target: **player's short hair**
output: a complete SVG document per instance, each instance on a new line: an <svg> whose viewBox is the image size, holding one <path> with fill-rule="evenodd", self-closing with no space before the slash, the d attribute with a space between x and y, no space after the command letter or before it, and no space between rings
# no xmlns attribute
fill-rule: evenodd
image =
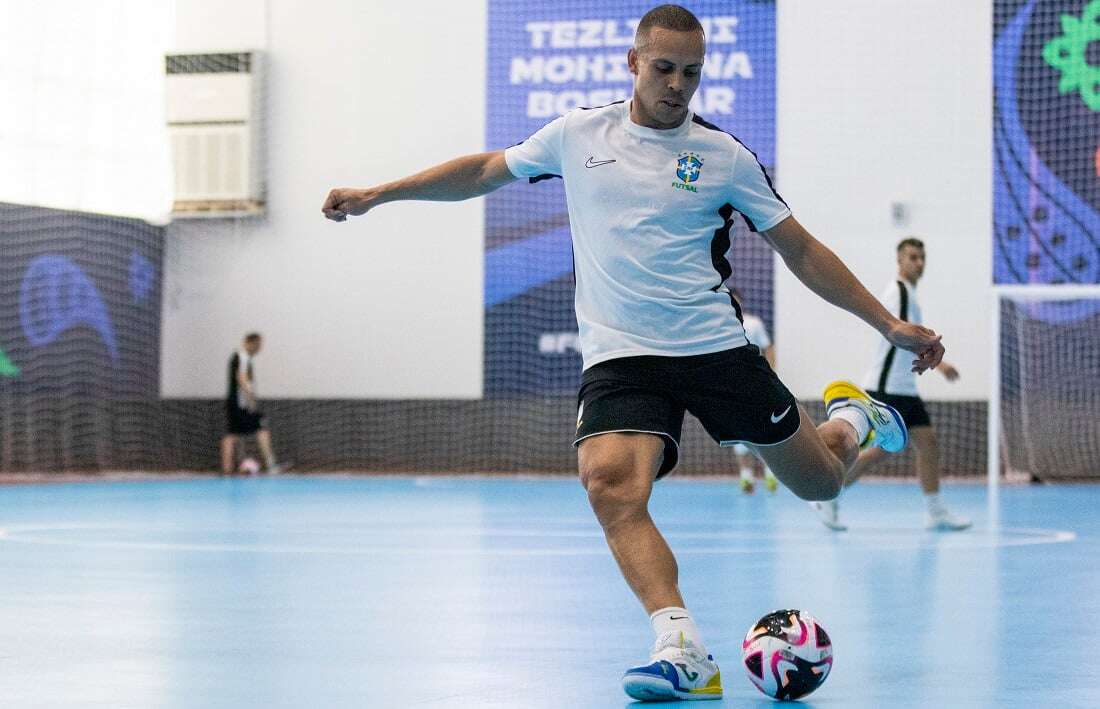
<svg viewBox="0 0 1100 709"><path fill-rule="evenodd" d="M913 237L907 237L898 243L896 252L900 254L905 247L912 247L924 250L924 243L920 239Z"/></svg>
<svg viewBox="0 0 1100 709"><path fill-rule="evenodd" d="M244 337L244 341L248 343L258 342L258 341L262 340L262 335L257 332L248 332Z"/></svg>
<svg viewBox="0 0 1100 709"><path fill-rule="evenodd" d="M638 25L635 37L635 47L642 43L652 28L657 27L674 31L687 32L693 31L704 32L702 25L694 14L685 8L674 4L664 4L653 8L643 16Z"/></svg>

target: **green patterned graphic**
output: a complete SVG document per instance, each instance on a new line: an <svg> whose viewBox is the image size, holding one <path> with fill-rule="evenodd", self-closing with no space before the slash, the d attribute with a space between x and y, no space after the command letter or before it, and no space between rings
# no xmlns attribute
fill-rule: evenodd
<svg viewBox="0 0 1100 709"><path fill-rule="evenodd" d="M1052 39L1043 48L1043 59L1051 66L1060 72L1059 92L1065 94L1077 90L1085 104L1093 111L1100 111L1100 66L1089 64L1089 47L1092 42L1100 42L1100 0L1093 0L1086 5L1080 18L1065 14L1061 18L1063 34Z"/></svg>
<svg viewBox="0 0 1100 709"><path fill-rule="evenodd" d="M20 373L20 369L9 359L2 349L0 349L0 377L18 377Z"/></svg>

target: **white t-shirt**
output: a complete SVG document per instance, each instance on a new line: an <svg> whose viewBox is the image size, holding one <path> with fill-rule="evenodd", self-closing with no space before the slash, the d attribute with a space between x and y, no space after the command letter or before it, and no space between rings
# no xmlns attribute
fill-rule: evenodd
<svg viewBox="0 0 1100 709"><path fill-rule="evenodd" d="M682 125L665 131L644 127L630 121L628 102L621 102L598 108L573 110L548 124L525 141L504 151L508 168L517 177L561 176L564 180L573 242L576 283L576 310L584 369L613 358L640 355L686 356L709 353L746 345L745 335L724 282L731 270L726 258L735 213L741 213L753 231L769 230L791 215L753 153L733 137L689 113Z"/></svg>
<svg viewBox="0 0 1100 709"><path fill-rule="evenodd" d="M749 314L743 314L743 324L746 336L750 343L757 346L762 352L771 346L772 342L764 322L757 316Z"/></svg>
<svg viewBox="0 0 1100 709"><path fill-rule="evenodd" d="M246 350L240 349L230 358L229 385L229 399L235 399L239 408L247 409L249 405L248 398L244 391L239 385L238 376L239 372L244 372L246 379L250 384L255 395L255 385L253 378L251 356Z"/></svg>
<svg viewBox="0 0 1100 709"><path fill-rule="evenodd" d="M917 355L894 347L883 337L879 342L873 364L863 380L863 387L868 390L876 390L895 395L918 396L916 374L911 371L911 362ZM923 324L920 306L917 299L916 286L896 278L887 285L880 299L884 306L894 315L900 319L919 325Z"/></svg>

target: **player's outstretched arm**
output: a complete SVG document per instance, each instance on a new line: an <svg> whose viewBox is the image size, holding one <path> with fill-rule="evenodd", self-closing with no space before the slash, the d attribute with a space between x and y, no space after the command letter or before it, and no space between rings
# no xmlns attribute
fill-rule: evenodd
<svg viewBox="0 0 1100 709"><path fill-rule="evenodd" d="M791 216L763 234L764 238L783 259L786 265L799 280L823 299L859 317L880 332L888 341L902 349L916 354L918 358L912 362L912 370L921 373L938 365L944 355L944 348L935 332L927 328L899 320L876 300L835 254L815 238Z"/></svg>
<svg viewBox="0 0 1100 709"><path fill-rule="evenodd" d="M383 203L402 200L459 201L487 194L516 179L508 169L503 151L494 151L460 157L407 177L382 185L365 188L337 188L330 191L322 207L325 217L334 221L345 221L348 216L358 216Z"/></svg>

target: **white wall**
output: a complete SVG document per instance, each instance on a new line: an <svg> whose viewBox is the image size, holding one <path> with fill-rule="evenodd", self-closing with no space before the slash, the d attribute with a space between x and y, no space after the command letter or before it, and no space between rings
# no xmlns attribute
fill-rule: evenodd
<svg viewBox="0 0 1100 709"><path fill-rule="evenodd" d="M437 3L430 13L376 0L328 0L308 5L274 0L227 4L209 0L178 0L177 50L266 48L271 60L270 156L270 214L264 221L241 224L176 224L168 234L162 374L164 395L219 396L224 385L224 361L244 330L259 329L269 337L260 365L263 394L270 397L477 397L481 391L482 203L388 205L366 218L340 225L321 222L316 211L329 186L379 182L484 145L486 7L483 2ZM800 220L839 254L876 294L894 273L894 244L910 232L926 240L929 261L920 296L928 324L941 332L963 379L949 386L935 373L922 378L922 391L930 398L984 398L987 394L991 200L991 0L778 0L778 186ZM821 302L779 266L777 281L777 337L781 375L798 396L815 397L830 378L860 378L871 359L876 334L852 317ZM891 223L890 204L897 200L910 205L910 225L899 229Z"/></svg>
<svg viewBox="0 0 1100 709"><path fill-rule="evenodd" d="M142 219L155 224L166 224L171 210L171 158L165 122L164 54L172 38L171 6L169 0L117 0L105 8L102 3L0 0L0 201Z"/></svg>
<svg viewBox="0 0 1100 709"><path fill-rule="evenodd" d="M830 0L823 2L780 0L778 7L778 187L800 221L837 253L876 296L895 273L894 246L907 234L919 235L926 243L928 262L919 292L926 323L944 335L948 360L957 365L963 377L952 386L934 372L921 378L922 395L934 399L987 397L991 266L991 0ZM853 317L824 303L797 282L781 264L777 268L777 345L780 375L798 397L818 397L824 384L835 378L860 378L871 363L876 334ZM910 225L899 229L892 224L889 205L896 200L910 205Z"/></svg>
<svg viewBox="0 0 1100 709"><path fill-rule="evenodd" d="M479 397L482 383L482 201L453 204L391 204L364 218L341 224L323 221L319 209L329 187L380 183L454 156L484 149L486 8L480 3L440 3L425 12L378 0L322 0L318 2L177 0L176 51L206 51L257 48L266 50L269 63L269 212L261 221L178 221L169 228L166 252L161 378L163 396L223 396L226 360L244 332L255 329L265 334L265 349L258 362L260 389L264 397Z"/></svg>

